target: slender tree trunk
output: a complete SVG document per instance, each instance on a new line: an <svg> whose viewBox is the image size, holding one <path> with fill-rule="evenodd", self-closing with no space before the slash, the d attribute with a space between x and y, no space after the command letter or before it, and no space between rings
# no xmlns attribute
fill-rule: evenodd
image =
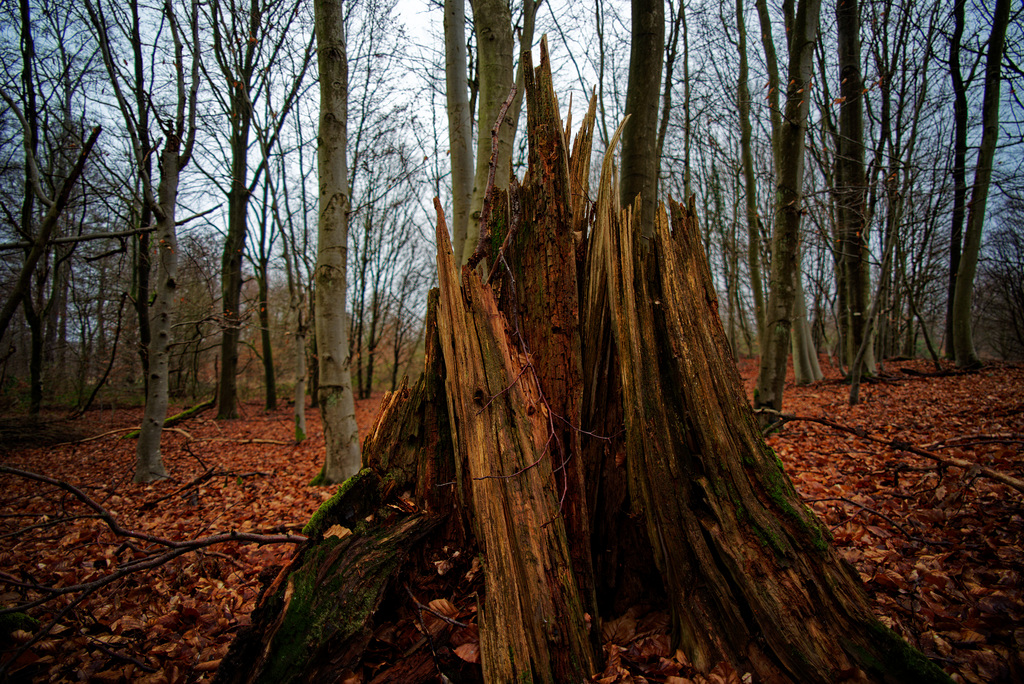
<svg viewBox="0 0 1024 684"><path fill-rule="evenodd" d="M238 344L241 336L241 291L243 280L242 270L247 228L247 218L249 197L248 182L248 150L251 121L251 107L241 93L241 86L232 86L233 111L238 116L232 120L231 149L232 153L231 174L231 188L228 194L228 229L221 264L222 318L221 357L217 419L232 419L238 417L237 404Z"/></svg>
<svg viewBox="0 0 1024 684"><path fill-rule="evenodd" d="M265 409L270 412L277 409L277 396L270 323L268 281L268 265L265 259L260 259L258 266L260 272L257 277L258 293L258 316L260 324L262 361L264 371L265 391Z"/></svg>
<svg viewBox="0 0 1024 684"><path fill-rule="evenodd" d="M801 255L797 254L797 260L798 268L794 274L795 302L792 343L792 351L795 380L798 385L807 384L820 381L823 377L817 357L817 350L814 343L808 318L802 278L803 269Z"/></svg>
<svg viewBox="0 0 1024 684"><path fill-rule="evenodd" d="M625 206L631 205L637 196L641 197L641 222L646 236L653 233L654 214L657 203L657 185L660 162L657 147L658 118L664 55L664 0L631 0L631 48L625 114L631 118L626 122L622 135L621 203Z"/></svg>
<svg viewBox="0 0 1024 684"><path fill-rule="evenodd" d="M472 255L478 243L480 232L480 219L490 166L491 144L489 132L495 123L501 107L514 84L513 57L513 40L510 9L506 0L474 0L473 15L478 47L479 97L477 127L478 142L470 214L461 262L465 264ZM511 107L506 113L499 136L496 170L494 185L496 189L505 190L508 186L508 172L514 135Z"/></svg>
<svg viewBox="0 0 1024 684"><path fill-rule="evenodd" d="M141 233L138 242L133 244L134 270L134 279L133 304L139 328L138 351L143 378L143 391L147 393L148 377L148 351L151 339L151 333L149 323L149 301L151 262L150 257L150 233ZM140 226L148 226L152 219L151 210L146 206L143 211Z"/></svg>
<svg viewBox="0 0 1024 684"><path fill-rule="evenodd" d="M306 337L306 326L301 319L301 307L296 307L293 313L297 316L295 332L295 362L294 369L295 373L294 388L294 437L297 444L304 441L308 434L305 409L306 393L306 378L308 374L305 355Z"/></svg>
<svg viewBox="0 0 1024 684"><path fill-rule="evenodd" d="M473 190L472 119L468 96L467 43L465 33L465 0L445 0L444 6L445 64L446 90L453 205L452 218L453 246L457 263L461 263L469 219L470 205Z"/></svg>
<svg viewBox="0 0 1024 684"><path fill-rule="evenodd" d="M800 223L803 210L803 184L805 141L810 95L807 91L811 75L811 60L818 33L820 0L800 0L790 32L790 39L787 98L776 150L776 218L773 235L770 289L765 315L765 333L754 400L755 407L766 407L781 411L789 348L795 298L793 274L796 270Z"/></svg>
<svg viewBox="0 0 1024 684"><path fill-rule="evenodd" d="M282 248L285 264L289 295L289 308L294 324L294 360L293 364L294 376L293 412L295 429L294 436L296 443L302 443L307 437L307 428L305 410L306 380L308 373L306 357L306 325L303 318L302 285L290 247L291 236L286 229L286 222L282 221L275 204L275 220L282 233ZM291 226L290 213L288 202L287 191L284 190L285 207L289 214L287 225Z"/></svg>
<svg viewBox="0 0 1024 684"><path fill-rule="evenodd" d="M993 163L999 131L1001 64L1010 11L1010 0L996 0L995 8L986 61L985 86L982 108L982 137L979 147L975 178L968 207L968 214L964 246L957 275L953 314L953 343L956 365L961 368L978 366L982 363L975 349L971 321L972 303L975 273L980 252L987 198L993 170Z"/></svg>
<svg viewBox="0 0 1024 684"><path fill-rule="evenodd" d="M307 370L310 380L310 396L311 408L320 408L319 399L320 395L319 388L320 371L316 329L316 297L314 288L310 288L309 299L309 313L308 320L313 321L313 326L308 330L313 333L307 337L307 346L306 350L307 362ZM312 277L315 283L315 272Z"/></svg>
<svg viewBox="0 0 1024 684"><path fill-rule="evenodd" d="M867 263L866 180L864 167L863 122L863 91L860 63L860 13L858 0L845 0L836 4L840 90L839 129L835 159L836 206L838 245L842 265L839 286L843 290L845 307L840 313L847 318L846 335L847 362L852 372L860 373L863 369L853 369L852 364L864 338L868 303L865 283Z"/></svg>
<svg viewBox="0 0 1024 684"><path fill-rule="evenodd" d="M148 483L168 476L161 454L161 434L168 407L169 361L178 263L178 255L175 220L179 178L179 141L172 139L166 142L161 154L161 177L157 200L161 209L154 235L158 249L156 257L156 296L152 306L150 324L152 336L149 352L149 377L145 409L136 449L135 482Z"/></svg>
<svg viewBox="0 0 1024 684"><path fill-rule="evenodd" d="M747 223L747 251L750 286L753 294L756 335L759 346L764 333L764 299L760 260L760 220L757 207L757 185L754 171L752 147L752 128L750 120L751 98L748 85L748 62L747 58L745 16L743 0L736 0L736 17L738 32L739 71L737 89L737 105L740 123L740 147L745 203L745 212Z"/></svg>
<svg viewBox="0 0 1024 684"><path fill-rule="evenodd" d="M963 227L966 211L967 188L966 183L966 170L968 111L966 88L961 68L960 53L965 21L965 0L954 0L953 9L954 27L949 46L949 69L954 93L953 130L953 159L952 178L954 188L950 230L950 265L948 285L945 336L945 353L947 358L954 359L953 330L953 314L957 277L959 271L963 238Z"/></svg>
<svg viewBox="0 0 1024 684"><path fill-rule="evenodd" d="M32 299L32 295L27 293L23 296L22 301L25 317L30 330L29 385L30 390L29 415L37 418L41 410L42 397L42 385L43 345L42 320Z"/></svg>
<svg viewBox="0 0 1024 684"><path fill-rule="evenodd" d="M326 447L324 471L317 481L325 484L342 482L359 471L361 462L358 429L355 419L350 367L351 361L346 314L349 191L347 176L347 94L348 73L342 0L316 0L314 4L320 81L321 103L318 139L318 169L320 190L318 255L315 276L316 341L319 364L319 397Z"/></svg>

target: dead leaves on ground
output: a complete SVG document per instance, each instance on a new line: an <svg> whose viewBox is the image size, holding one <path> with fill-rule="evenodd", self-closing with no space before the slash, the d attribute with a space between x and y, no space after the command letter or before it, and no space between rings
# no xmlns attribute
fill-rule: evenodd
<svg viewBox="0 0 1024 684"><path fill-rule="evenodd" d="M3 464L50 475L78 486L113 513L123 527L179 541L230 530L268 533L299 532L321 502L333 494L333 488L307 486L322 465L323 441L316 411L308 411L310 439L301 445L292 444L293 419L287 406L269 416L252 405L245 405L243 420L217 422L205 415L189 420L186 431L167 431L162 454L173 479L150 486L131 484L136 440L123 440L117 432L89 442L21 449L3 455ZM292 552L292 546L259 546L230 543L187 554L155 570L132 575L97 592L62 618L56 628L11 667L11 678L38 681L180 682L208 680L238 630L246 625L260 586L260 571L283 563ZM8 537L0 557L0 571L15 582L2 584L0 605L7 607L40 597L33 585L61 588L99 579L121 564L143 557L148 549L125 544L75 500L45 485L0 475L0 534L13 533L26 526L34 529ZM91 411L83 420L94 433L139 423L139 411ZM66 598L28 612L45 623L70 602ZM370 426L379 398L357 407L357 420L362 428Z"/></svg>
<svg viewBox="0 0 1024 684"><path fill-rule="evenodd" d="M1024 682L1024 583L1024 506L1018 491L979 477L976 469L946 468L904 451L895 451L813 423L793 423L767 440L782 459L798 491L832 531L834 544L858 571L882 621L943 666L959 682ZM845 426L866 428L875 434L983 465L1017 477L1024 473L1024 406L1018 397L1024 384L1024 367L993 366L976 373L930 377L901 373L902 368L925 372L929 369L922 361L891 364L880 380L862 386L862 404L852 407L847 405L848 386L833 378L809 387L786 386L785 411L826 418Z"/></svg>
<svg viewBox="0 0 1024 684"><path fill-rule="evenodd" d="M791 423L767 440L783 460L799 492L832 531L836 547L855 566L882 620L939 663L959 682L1024 681L1024 584L1024 513L1020 496L1007 487L978 478L972 469L949 468L810 423ZM91 442L7 452L4 463L66 479L116 513L123 526L181 540L226 530L273 532L298 531L331 489L306 486L320 468L323 446L315 412L309 412L311 440L301 446L291 445L292 419L287 409L268 416L250 405L246 419L218 423L201 415L167 436L164 455L175 480L148 487L130 484L135 444L114 434ZM37 681L207 681L253 608L260 570L275 571L292 549L230 544L188 555L150 573L131 577L93 596L72 612L14 666ZM1024 472L1024 368L996 366L975 374L928 378L900 373L900 369L928 370L922 362L891 364L888 375L861 388L862 404L849 408L846 387L836 376L809 387L787 386L785 411L820 417L1021 476ZM457 672L479 671L479 634L476 622L476 594L482 583L479 559L470 549L428 548L408 586L415 597L384 606L362 670L341 678L353 682L403 681L436 675L438 663ZM40 594L21 585L66 586L95 579L141 552L125 546L77 504L54 490L3 475L0 479L0 534L33 525L31 532L9 539L0 554L0 570L10 579L0 591L0 604L8 606ZM601 625L604 669L592 678L596 682L740 683L748 680L723 664L705 676L694 671L681 652L671 650L667 616L661 611L638 607ZM89 413L95 433L138 423L138 412ZM366 429L377 404L360 407L359 425ZM756 361L740 363L749 388L756 373ZM30 612L45 622L54 612L39 608ZM22 629L11 640L31 638L32 631Z"/></svg>

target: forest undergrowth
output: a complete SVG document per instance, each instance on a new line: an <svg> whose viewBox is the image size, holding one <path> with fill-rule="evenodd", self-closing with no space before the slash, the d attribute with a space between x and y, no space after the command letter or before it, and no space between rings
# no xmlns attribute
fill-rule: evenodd
<svg viewBox="0 0 1024 684"><path fill-rule="evenodd" d="M1024 495L972 468L945 467L929 459L811 421L790 421L769 439L802 496L831 531L834 543L857 570L881 619L963 682L1024 682L1024 505ZM291 409L283 404L270 414L255 404L243 405L239 421L215 421L208 411L167 431L163 455L173 479L149 486L133 484L134 440L123 437L141 418L141 410L98 409L71 424L51 413L35 431L9 418L0 428L0 466L31 471L71 484L113 514L119 526L176 541L233 531L296 535L334 488L307 486L322 464L323 442L317 411L308 411L310 440L293 445ZM236 633L246 625L263 581L269 581L294 550L293 544L258 545L227 542L187 553L151 570L134 573L98 589L59 618L51 631L11 662L11 654L38 634L39 625L27 622L0 636L0 661L13 681L209 682ZM1024 367L993 365L975 373L932 375L930 363L903 361L887 363L879 378L863 384L859 406L847 405L848 386L826 365L826 380L803 388L787 384L785 412L861 429L883 442L901 441L944 457L960 458L1017 477L1024 476ZM64 489L0 472L0 609L39 599L46 592L99 581L125 564L149 557L150 546L116 537L105 523ZM349 682L392 681L431 673L454 662L471 679L477 661L474 593L479 587L479 569L469 562L469 550L432 548L426 572L412 573L409 605L388 607L362 672L347 673ZM605 669L593 678L599 682L739 682L740 676L723 667L706 677L694 672L680 652L670 653L667 617L655 606L638 606L602 626ZM26 612L46 625L78 595L73 592ZM357 421L362 432L370 428L380 396L357 404ZM756 360L740 360L740 371L751 393L757 370Z"/></svg>

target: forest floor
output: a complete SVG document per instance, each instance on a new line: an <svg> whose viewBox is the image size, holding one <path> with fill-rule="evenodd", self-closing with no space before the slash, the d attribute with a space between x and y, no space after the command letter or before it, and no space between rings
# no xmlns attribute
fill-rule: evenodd
<svg viewBox="0 0 1024 684"><path fill-rule="evenodd" d="M832 368L823 382L785 390L786 412L867 430L867 438L811 422L790 422L768 440L781 457L799 492L831 531L837 548L856 568L881 619L940 664L959 682L1024 682L1024 494L988 479L976 468L939 467L937 462L885 445L898 440L945 457L961 458L1018 477L1024 476L1024 367L994 365L975 373L925 377L933 368L922 362L892 362L878 380L863 385L860 405L847 406L848 388ZM11 417L0 423L0 465L27 470L70 483L112 513L119 526L167 539L186 540L224 532L297 533L334 488L307 486L322 464L323 441L317 411L308 411L310 439L294 445L291 409L283 403L269 414L256 404L243 405L238 421L215 421L210 411L168 430L163 455L172 479L149 486L132 484L135 442L123 435L140 421L140 410L95 410L75 422L53 413L31 428ZM68 609L77 592L27 611L53 628L10 663L11 654L38 634L39 628L27 624L7 637L0 629L0 664L7 663L12 681L208 682L237 631L247 624L264 575L292 555L292 544L258 545L229 542L187 553L160 566L110 582ZM148 558L144 541L127 544L64 489L0 473L0 610L76 585L100 584L126 563ZM603 682L740 681L733 672L697 678L677 654L669 654L660 613L637 610L603 625L609 666L594 679ZM357 421L363 431L371 424L381 397L358 403ZM755 360L742 360L739 367L750 392L757 369ZM466 661L477 656L464 643L455 653Z"/></svg>

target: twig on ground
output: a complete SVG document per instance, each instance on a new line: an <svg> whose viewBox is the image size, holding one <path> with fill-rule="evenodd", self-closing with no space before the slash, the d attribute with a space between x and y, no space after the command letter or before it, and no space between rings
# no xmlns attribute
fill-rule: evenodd
<svg viewBox="0 0 1024 684"><path fill-rule="evenodd" d="M910 531L890 517L873 508L864 505L845 497L824 497L826 498L804 499L804 503L808 503L835 501L839 501L847 503L857 507L865 512L870 513L888 522L910 540L926 544L933 545L950 546L951 542L935 541L931 541L911 534Z"/></svg>
<svg viewBox="0 0 1024 684"><path fill-rule="evenodd" d="M103 521L116 536L128 538L118 550L129 548L147 555L141 559L128 561L113 569L111 573L93 581L59 587L50 587L34 582L24 582L4 573L0 575L0 580L14 586L44 593L43 597L20 604L0 609L0 616L30 609L50 602L62 596L74 595L71 601L47 623L41 627L31 639L20 645L10 658L0 665L0 681L7 674L9 667L35 644L47 636L66 615L97 591L134 573L159 567L182 555L221 543L236 542L263 544L302 544L308 539L302 535L269 535L232 531L184 541L172 540L123 528L116 520L111 512L95 501L79 488L69 483L25 470L0 465L0 473L5 473L52 485L69 493L96 513L95 517ZM133 540L147 542L163 549L143 550L133 544Z"/></svg>
<svg viewBox="0 0 1024 684"><path fill-rule="evenodd" d="M157 669L144 663L137 659L110 648L100 640L90 637L90 643L98 648L109 656L134 665L143 671L149 673L156 673Z"/></svg>
<svg viewBox="0 0 1024 684"><path fill-rule="evenodd" d="M926 458L947 466L963 468L967 470L974 470L988 479L1004 484L1024 494L1024 481L1000 471L964 459L944 456L915 446L903 440L889 440L871 436L865 429L843 425L827 419L787 414L768 408L756 409L756 413L765 413L776 416L778 420L768 426L767 430L773 429L783 423L800 421L817 423L858 437L865 440L884 445L896 451L903 451Z"/></svg>

